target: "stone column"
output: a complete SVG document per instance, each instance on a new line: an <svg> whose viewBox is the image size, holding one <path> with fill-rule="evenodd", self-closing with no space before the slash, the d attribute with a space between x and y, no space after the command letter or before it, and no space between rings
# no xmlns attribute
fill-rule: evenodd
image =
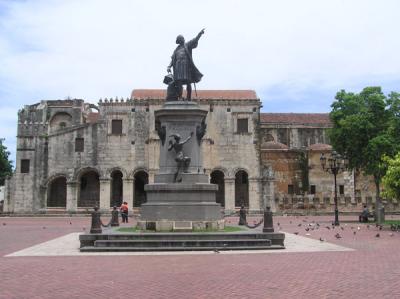
<svg viewBox="0 0 400 299"><path fill-rule="evenodd" d="M104 178L100 179L100 210L109 211L110 209L110 193L111 191L110 186L111 180L107 178Z"/></svg>
<svg viewBox="0 0 400 299"><path fill-rule="evenodd" d="M230 212L235 210L235 178L229 178L225 177L224 180L225 186L224 184L225 192L225 210L226 212Z"/></svg>
<svg viewBox="0 0 400 299"><path fill-rule="evenodd" d="M127 202L128 204L129 210L132 211L134 204L133 196L134 190L133 191L134 183L134 179L132 178L127 178L123 180L123 200Z"/></svg>
<svg viewBox="0 0 400 299"><path fill-rule="evenodd" d="M249 181L249 210L254 211L259 211L264 209L260 206L262 198L261 197L260 183L260 179L256 178L250 178Z"/></svg>
<svg viewBox="0 0 400 299"><path fill-rule="evenodd" d="M78 190L80 186L81 185L74 181L70 181L72 182L67 182L66 191L66 210L69 212L76 212L77 210L78 202Z"/></svg>

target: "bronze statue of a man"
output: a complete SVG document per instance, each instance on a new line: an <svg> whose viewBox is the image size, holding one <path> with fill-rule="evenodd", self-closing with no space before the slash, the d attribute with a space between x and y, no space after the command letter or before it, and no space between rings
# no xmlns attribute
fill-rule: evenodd
<svg viewBox="0 0 400 299"><path fill-rule="evenodd" d="M179 98L182 98L182 85L186 84L187 98L186 98L189 102L191 99L191 83L198 83L201 79L203 75L196 67L193 61L192 54L192 49L196 48L198 44L199 39L204 33L204 29L202 29L195 38L185 43L185 39L182 35L178 35L176 39L176 43L178 44L177 48L175 49L171 58L171 62L167 69L168 73L172 72L171 71L171 66L173 69L173 75L175 83L180 91Z"/></svg>

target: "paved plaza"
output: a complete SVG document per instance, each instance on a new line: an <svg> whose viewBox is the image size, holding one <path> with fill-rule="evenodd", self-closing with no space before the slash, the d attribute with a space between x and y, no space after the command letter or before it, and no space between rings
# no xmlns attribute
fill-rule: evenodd
<svg viewBox="0 0 400 299"><path fill-rule="evenodd" d="M267 251L156 253L79 253L77 238L78 234L89 230L90 221L89 217L55 217L51 218L37 217L33 218L5 217L0 218L0 299L23 298L295 298L400 298L400 232L392 232L386 228L382 230L372 225L354 223L356 216L341 217L341 227L331 228L332 216L279 216L274 218L275 228L287 233L285 244L287 249L280 251ZM238 218L227 218L228 225L237 224ZM250 224L260 219L251 217ZM386 219L399 219L397 215Z"/></svg>

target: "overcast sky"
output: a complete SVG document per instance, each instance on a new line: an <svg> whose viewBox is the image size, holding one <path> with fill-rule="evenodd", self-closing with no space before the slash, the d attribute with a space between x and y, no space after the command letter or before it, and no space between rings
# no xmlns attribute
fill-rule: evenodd
<svg viewBox="0 0 400 299"><path fill-rule="evenodd" d="M327 1L316 0L270 1L233 1L204 0L162 1L107 0L23 1L0 0L0 137L6 138L6 144L15 161L15 140L17 121L17 111L25 105L47 100L80 98L95 104L99 98L120 97L128 98L134 88L166 88L161 82L174 49L176 36L181 33L188 39L194 37L204 26L205 32L193 54L196 64L204 76L197 89L254 89L262 100L264 112L328 112L336 92L341 89L358 92L365 86L382 86L385 93L400 91L400 17L400 1L393 0Z"/></svg>

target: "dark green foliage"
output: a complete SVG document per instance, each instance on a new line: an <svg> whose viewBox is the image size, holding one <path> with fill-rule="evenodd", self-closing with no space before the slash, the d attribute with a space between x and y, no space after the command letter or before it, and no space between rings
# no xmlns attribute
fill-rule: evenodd
<svg viewBox="0 0 400 299"><path fill-rule="evenodd" d="M10 160L9 159L10 152L8 150L7 152L7 147L3 145L4 139L0 138L0 186L3 186L5 182L5 179L8 175L9 177L12 173L12 165Z"/></svg>
<svg viewBox="0 0 400 299"><path fill-rule="evenodd" d="M383 160L384 155L393 157L399 149L400 109L400 101L398 93L391 93L387 98L382 92L381 87L365 87L360 94L348 93L343 90L338 92L332 105L332 109L330 116L333 123L333 127L330 131L330 139L334 149L341 154L346 156L349 160L349 164L350 168L363 170L366 175L373 175L377 189L377 198L379 198L379 185L382 178L386 171L386 164Z"/></svg>

